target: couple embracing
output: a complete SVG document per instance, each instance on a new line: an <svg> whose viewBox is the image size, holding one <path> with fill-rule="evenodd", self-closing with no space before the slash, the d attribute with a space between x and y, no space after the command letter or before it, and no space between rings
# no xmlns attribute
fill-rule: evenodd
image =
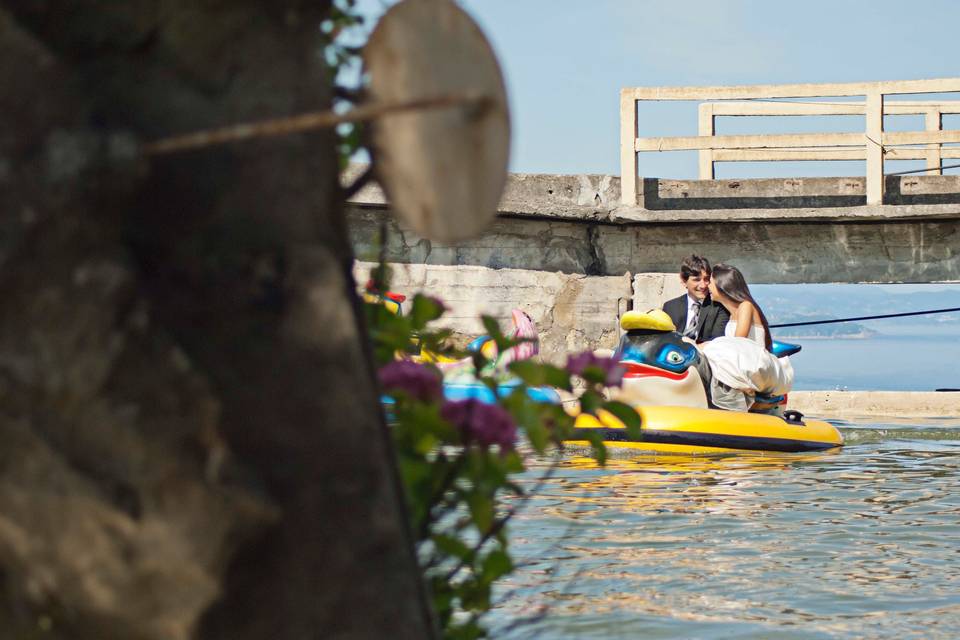
<svg viewBox="0 0 960 640"><path fill-rule="evenodd" d="M706 259L696 254L682 260L680 276L687 293L664 303L663 309L672 319L677 331L687 339L698 344L712 368L711 394L713 403L720 408L744 411L748 410L780 413L782 398L792 386L794 375L789 359L774 357L768 321L753 297L741 272L735 267L723 264L711 265Z"/></svg>
<svg viewBox="0 0 960 640"><path fill-rule="evenodd" d="M686 290L685 294L664 303L663 310L671 317L679 333L695 342L704 343L720 336L749 338L770 351L772 347L768 323L764 314L752 296L742 273L735 267L719 263L712 268L708 260L695 254L684 259L681 265L680 278Z"/></svg>

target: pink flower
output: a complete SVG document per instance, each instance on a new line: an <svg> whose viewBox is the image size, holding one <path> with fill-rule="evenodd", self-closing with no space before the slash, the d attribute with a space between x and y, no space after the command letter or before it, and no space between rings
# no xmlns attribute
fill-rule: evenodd
<svg viewBox="0 0 960 640"><path fill-rule="evenodd" d="M412 398L425 402L429 402L437 400L443 396L442 379L439 373L431 367L404 360L390 362L379 369L378 376L381 387L386 393L401 392Z"/></svg>
<svg viewBox="0 0 960 640"><path fill-rule="evenodd" d="M513 448L517 437L517 428L510 414L499 405L484 403L474 398L456 401L448 401L443 404L440 410L441 417L459 429L467 443L473 442L487 446L496 444L505 449Z"/></svg>
<svg viewBox="0 0 960 640"><path fill-rule="evenodd" d="M597 356L588 350L579 354L568 356L567 369L570 373L584 377L584 373L595 372L595 377L602 378L605 386L620 386L625 370L616 359Z"/></svg>

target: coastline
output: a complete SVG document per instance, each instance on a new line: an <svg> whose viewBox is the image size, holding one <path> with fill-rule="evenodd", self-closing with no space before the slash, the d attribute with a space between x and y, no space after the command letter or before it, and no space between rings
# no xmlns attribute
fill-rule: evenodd
<svg viewBox="0 0 960 640"><path fill-rule="evenodd" d="M874 338L884 335L878 332L859 332L861 333L849 334L823 335L777 335L776 339L780 341L823 340L845 339L858 340Z"/></svg>

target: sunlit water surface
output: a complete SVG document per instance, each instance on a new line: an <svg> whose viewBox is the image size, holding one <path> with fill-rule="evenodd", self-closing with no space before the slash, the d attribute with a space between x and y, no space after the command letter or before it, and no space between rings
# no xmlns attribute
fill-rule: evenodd
<svg viewBox="0 0 960 640"><path fill-rule="evenodd" d="M960 630L960 421L929 421L923 424L839 424L848 444L836 453L751 455L708 458L617 456L604 469L569 451L551 477L512 522L513 553L521 567L497 589L498 605L487 621L495 638L956 638ZM549 467L549 460L535 463L526 478L529 487Z"/></svg>

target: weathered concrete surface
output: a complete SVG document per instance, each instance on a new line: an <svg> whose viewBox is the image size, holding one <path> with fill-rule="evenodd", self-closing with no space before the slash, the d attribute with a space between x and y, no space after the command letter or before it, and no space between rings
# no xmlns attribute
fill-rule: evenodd
<svg viewBox="0 0 960 640"><path fill-rule="evenodd" d="M866 179L862 177L824 178L785 178L702 180L643 179L637 208L653 211L674 210L741 210L737 215L745 215L743 210L812 209L841 209L861 206L874 212L894 206L912 206L960 203L960 176L911 176L886 176L885 206L866 207ZM791 216L796 212L786 211L779 215Z"/></svg>
<svg viewBox="0 0 960 640"><path fill-rule="evenodd" d="M960 418L960 393L938 392L889 392L867 391L794 391L789 396L789 407L800 411L808 416L820 418L854 420L859 417L939 418Z"/></svg>
<svg viewBox="0 0 960 640"><path fill-rule="evenodd" d="M621 275L625 270L613 273L603 265L601 256L593 252L594 245L590 238L596 235L596 227L561 221L517 219L500 217L480 237L454 245L432 242L402 228L384 209L348 209L349 232L357 257L362 260L376 260L378 253L379 231L381 220L389 225L387 256L388 262L419 264L481 266L495 269L504 268L524 269L593 275Z"/></svg>
<svg viewBox="0 0 960 640"><path fill-rule="evenodd" d="M630 274L614 277L587 277L580 275L525 270L394 264L391 290L410 295L419 291L442 299L450 308L438 326L448 327L461 334L475 336L486 333L480 321L480 314L495 316L507 330L512 309L519 308L528 313L536 324L540 333L541 355L547 361L562 363L568 354L590 349L615 347L619 336L619 315L628 308L631 295ZM374 263L357 263L354 271L358 281L365 282Z"/></svg>
<svg viewBox="0 0 960 640"><path fill-rule="evenodd" d="M482 237L454 246L430 242L400 228L392 217L387 219L389 230L387 256L389 262L459 265L538 270L595 275L674 271L684 256L696 251L716 262L723 261L738 265L752 283L895 282L933 282L960 281L960 220L876 223L741 223L731 222L691 225L685 222L620 225L579 223L561 220L531 220L501 216ZM372 260L377 254L380 220L387 215L386 211L351 208L348 213L352 243L359 257Z"/></svg>
<svg viewBox="0 0 960 640"><path fill-rule="evenodd" d="M684 180L644 177L636 208L620 205L620 180L618 176L591 174L568 175L515 173L510 175L498 210L500 214L627 223L642 220L676 220L699 221L704 219L741 221L759 219L795 220L799 217L816 217L829 222L845 214L864 219L904 219L935 216L957 217L960 213L960 175L931 175L887 176L884 206L866 206L865 177L731 179L721 180ZM354 204L369 206L387 206L383 191L374 183L370 183L351 199ZM363 171L364 165L353 165L341 177L347 185ZM684 216L679 213L693 211L701 215Z"/></svg>
<svg viewBox="0 0 960 640"><path fill-rule="evenodd" d="M640 273L633 276L632 283L632 309L643 311L644 310L661 308L665 301L683 294L685 289L677 273Z"/></svg>
<svg viewBox="0 0 960 640"><path fill-rule="evenodd" d="M693 251L739 266L752 283L868 282L931 282L960 281L960 176L909 176L888 178L889 204L882 207L864 205L864 178L838 178L690 181L646 179L646 207L618 207L619 179L605 175L566 176L515 174L510 177L497 222L480 238L454 246L430 243L396 226L391 217L387 261L542 270L593 275L674 271L682 257ZM367 186L348 209L353 244L359 256L373 260L386 205L377 187Z"/></svg>
<svg viewBox="0 0 960 640"><path fill-rule="evenodd" d="M628 269L637 273L675 270L684 256L695 250L715 262L726 262L739 266L750 283L903 282L960 281L960 220L949 222L818 224L756 224L746 223L702 224L693 229L681 224L600 227L595 235L596 254L602 256L603 273L619 273Z"/></svg>
<svg viewBox="0 0 960 640"><path fill-rule="evenodd" d="M566 218L580 220L605 220L611 211L620 205L620 179L615 176L592 174L569 175L513 173L509 176L498 211L502 214L523 215L552 218ZM381 188L374 182L370 182L349 201L357 205L385 207L388 203ZM341 174L341 184L349 184L364 172L367 166L354 164Z"/></svg>

